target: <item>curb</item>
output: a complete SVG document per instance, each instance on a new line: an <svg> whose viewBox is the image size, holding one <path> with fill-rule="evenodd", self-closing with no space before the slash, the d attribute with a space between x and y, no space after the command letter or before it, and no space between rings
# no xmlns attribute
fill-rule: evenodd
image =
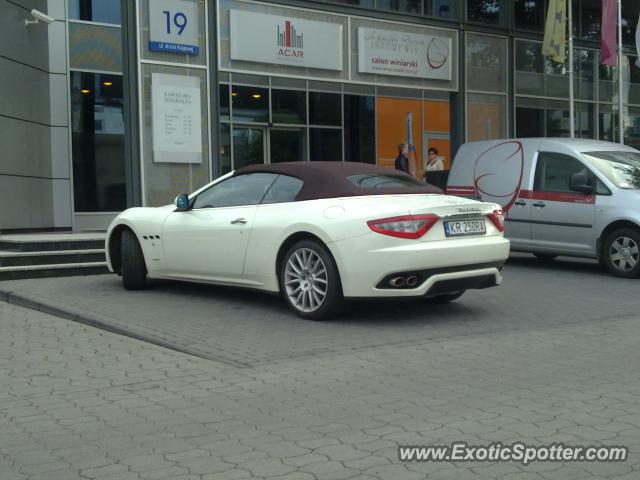
<svg viewBox="0 0 640 480"><path fill-rule="evenodd" d="M18 294L12 291L0 289L0 301L19 306L92 327L105 331L154 345L174 351L238 368L251 368L251 365L203 352L161 339L147 333L114 325L97 315L91 314L85 311L57 303L53 301L44 301L25 295Z"/></svg>

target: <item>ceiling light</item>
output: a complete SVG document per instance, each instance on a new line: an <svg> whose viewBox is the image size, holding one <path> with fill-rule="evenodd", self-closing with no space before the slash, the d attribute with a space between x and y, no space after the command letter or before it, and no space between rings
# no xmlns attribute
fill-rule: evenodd
<svg viewBox="0 0 640 480"><path fill-rule="evenodd" d="M251 96L255 99L260 99L262 95L260 94L254 94Z"/></svg>
<svg viewBox="0 0 640 480"><path fill-rule="evenodd" d="M112 86L113 84L113 82L109 81L104 81L103 84L105 86Z"/></svg>
<svg viewBox="0 0 640 480"><path fill-rule="evenodd" d="M90 89L81 89L80 92L84 94L88 94L90 93Z"/></svg>
<svg viewBox="0 0 640 480"><path fill-rule="evenodd" d="M232 97L236 97L238 94L237 92L232 92Z"/></svg>

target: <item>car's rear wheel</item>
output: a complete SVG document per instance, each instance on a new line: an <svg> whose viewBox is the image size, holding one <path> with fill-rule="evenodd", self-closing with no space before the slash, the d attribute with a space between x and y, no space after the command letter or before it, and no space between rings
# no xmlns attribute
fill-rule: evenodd
<svg viewBox="0 0 640 480"><path fill-rule="evenodd" d="M439 295L428 297L424 297L423 300L425 303L434 304L440 304L447 303L453 301L457 299L465 293L465 290Z"/></svg>
<svg viewBox="0 0 640 480"><path fill-rule="evenodd" d="M121 270L124 289L131 290L143 289L146 285L146 281L147 271L142 250L140 245L134 233L129 230L123 230L121 238Z"/></svg>
<svg viewBox="0 0 640 480"><path fill-rule="evenodd" d="M313 320L322 320L327 319L338 312L343 302L343 298L339 275L333 259L325 246L314 240L303 240L294 244L286 253L280 268L280 281L281 291L287 303L301 317Z"/></svg>
<svg viewBox="0 0 640 480"><path fill-rule="evenodd" d="M610 234L605 241L602 253L602 260L604 264L610 272L617 276L625 278L634 278L640 276L640 233L636 230L628 228L623 228L615 231Z"/></svg>

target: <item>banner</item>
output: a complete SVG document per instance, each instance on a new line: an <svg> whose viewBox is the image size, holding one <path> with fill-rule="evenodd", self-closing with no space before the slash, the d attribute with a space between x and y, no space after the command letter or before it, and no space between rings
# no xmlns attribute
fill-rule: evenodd
<svg viewBox="0 0 640 480"><path fill-rule="evenodd" d="M451 38L386 30L361 27L358 30L358 71L362 73L441 80L451 80Z"/></svg>
<svg viewBox="0 0 640 480"><path fill-rule="evenodd" d="M284 65L296 67L325 69L341 71L343 67L342 54L342 44L343 30L340 24L236 10L230 10L230 59Z"/></svg>
<svg viewBox="0 0 640 480"><path fill-rule="evenodd" d="M636 43L638 58L637 56L636 64L639 68L640 66L640 17L639 17L636 29Z"/></svg>
<svg viewBox="0 0 640 480"><path fill-rule="evenodd" d="M549 0L547 16L542 52L543 56L549 56L555 63L565 63L566 57L566 34L567 12L567 4L566 0Z"/></svg>
<svg viewBox="0 0 640 480"><path fill-rule="evenodd" d="M617 63L616 45L617 41L617 0L603 0L601 32L601 63L606 65L615 66Z"/></svg>

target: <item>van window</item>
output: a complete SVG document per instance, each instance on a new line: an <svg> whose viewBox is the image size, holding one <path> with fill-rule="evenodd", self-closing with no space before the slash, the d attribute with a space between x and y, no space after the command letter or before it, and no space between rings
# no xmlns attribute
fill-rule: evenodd
<svg viewBox="0 0 640 480"><path fill-rule="evenodd" d="M589 183L596 187L596 193L600 193L601 188L607 189L597 179L595 176L585 165L575 158L564 154L552 152L540 152L538 155L534 185L534 190L538 191L568 193L576 193L570 189L570 183L572 175L576 173L585 173L588 175Z"/></svg>

